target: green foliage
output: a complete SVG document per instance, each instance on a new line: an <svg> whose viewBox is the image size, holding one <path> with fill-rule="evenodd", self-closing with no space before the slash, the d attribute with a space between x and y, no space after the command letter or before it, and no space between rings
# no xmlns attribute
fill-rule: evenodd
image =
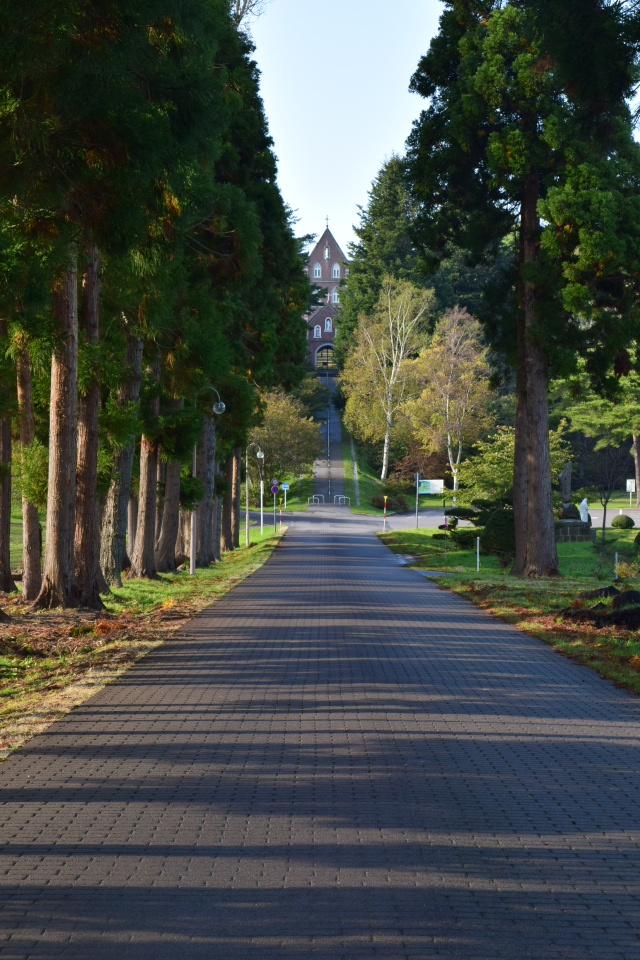
<svg viewBox="0 0 640 960"><path fill-rule="evenodd" d="M468 507L460 505L456 505L445 509L445 516L461 520L467 520L472 521L477 518L478 512L476 508L472 507Z"/></svg>
<svg viewBox="0 0 640 960"><path fill-rule="evenodd" d="M303 406L307 416L317 417L322 412L331 404L332 397L332 393L321 381L315 373L307 373L297 386L293 389L292 394Z"/></svg>
<svg viewBox="0 0 640 960"><path fill-rule="evenodd" d="M181 470L180 487L180 504L185 510L192 511L202 502L205 494L204 484L199 477L193 477L191 470L188 466L183 466Z"/></svg>
<svg viewBox="0 0 640 960"><path fill-rule="evenodd" d="M349 277L341 294L341 314L336 337L336 356L341 366L355 344L357 327L361 316L370 316L374 312L382 289L385 276L408 280L418 286L424 286L423 277L418 264L418 253L411 238L412 204L405 181L405 164L403 159L394 155L385 163L372 184L367 208L360 207L360 224L354 228L358 241L350 247Z"/></svg>
<svg viewBox="0 0 640 960"><path fill-rule="evenodd" d="M481 546L484 551L497 557L504 568L513 560L515 553L515 531L513 511L508 509L499 509L492 512L487 518L481 538Z"/></svg>
<svg viewBox="0 0 640 960"><path fill-rule="evenodd" d="M485 531L481 528L458 527L451 532L451 537L461 548L468 549L473 549L476 545L476 541L479 536L481 539Z"/></svg>
<svg viewBox="0 0 640 960"><path fill-rule="evenodd" d="M41 509L46 508L48 479L48 448L36 438L31 444L17 447L14 456L15 473L18 490L26 500Z"/></svg>
<svg viewBox="0 0 640 960"><path fill-rule="evenodd" d="M296 476L306 471L322 453L324 448L320 425L305 415L305 409L300 401L282 391L270 391L263 398L262 424L251 431L250 440L258 444L265 455L263 463L266 480L273 478L281 480L286 476ZM254 476L257 476L257 467L253 457L250 462Z"/></svg>
<svg viewBox="0 0 640 960"><path fill-rule="evenodd" d="M472 503L478 500L510 500L512 496L515 441L515 427L499 427L495 433L474 445L475 455L461 464L460 475L462 488L461 495L466 501ZM556 430L549 431L552 479L555 483L571 454L571 448L565 436L568 429L566 421L562 421Z"/></svg>
<svg viewBox="0 0 640 960"><path fill-rule="evenodd" d="M635 521L631 517L627 515L621 514L614 517L611 522L611 526L618 529L632 529L635 525Z"/></svg>

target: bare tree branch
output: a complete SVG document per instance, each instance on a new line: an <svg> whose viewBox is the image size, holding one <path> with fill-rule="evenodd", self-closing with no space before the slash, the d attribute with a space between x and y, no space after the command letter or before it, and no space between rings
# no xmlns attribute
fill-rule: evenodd
<svg viewBox="0 0 640 960"><path fill-rule="evenodd" d="M265 4L270 0L230 0L230 7L232 19L236 27L240 26L242 22L250 18L259 16L263 11Z"/></svg>

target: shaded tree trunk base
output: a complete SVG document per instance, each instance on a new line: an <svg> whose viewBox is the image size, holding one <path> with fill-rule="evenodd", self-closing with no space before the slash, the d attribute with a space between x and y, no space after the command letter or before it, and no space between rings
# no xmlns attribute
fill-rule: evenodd
<svg viewBox="0 0 640 960"><path fill-rule="evenodd" d="M32 610L52 609L61 608L65 609L78 607L78 599L75 587L71 588L66 591L61 590L46 574L43 579L42 586L38 597L32 606Z"/></svg>

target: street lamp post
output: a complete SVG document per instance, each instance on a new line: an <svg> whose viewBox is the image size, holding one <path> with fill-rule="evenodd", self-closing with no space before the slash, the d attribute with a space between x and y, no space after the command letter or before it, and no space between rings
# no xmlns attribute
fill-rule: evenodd
<svg viewBox="0 0 640 960"><path fill-rule="evenodd" d="M263 467L264 453L256 442L252 442L246 447L245 456L245 497L246 503L245 534L245 539L246 547L249 547L250 543L249 491L249 461L248 456L250 447L258 447L256 457L259 461L260 477L261 527L261 536L263 531L263 521L262 517L263 507L263 481L262 477L263 471Z"/></svg>
<svg viewBox="0 0 640 960"><path fill-rule="evenodd" d="M196 570L197 530L197 510L194 505L191 515L190 557L190 575L195 575ZM222 414L226 408L220 397L220 395L216 388L211 386L202 389L201 393L210 390L216 393L218 399L214 404L211 411L217 415ZM193 449L192 477L197 477L197 440Z"/></svg>

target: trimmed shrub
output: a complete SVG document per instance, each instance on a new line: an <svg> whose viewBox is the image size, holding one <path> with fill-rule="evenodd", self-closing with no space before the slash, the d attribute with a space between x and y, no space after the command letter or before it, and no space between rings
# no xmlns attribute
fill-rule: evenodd
<svg viewBox="0 0 640 960"><path fill-rule="evenodd" d="M471 549L476 547L476 539L479 535L482 539L483 530L479 528L470 528L457 528L452 533L452 538L462 549Z"/></svg>
<svg viewBox="0 0 640 960"><path fill-rule="evenodd" d="M477 509L470 507L457 506L444 509L445 516L452 517L462 520L467 520L474 521L478 513Z"/></svg>
<svg viewBox="0 0 640 960"><path fill-rule="evenodd" d="M488 516L484 530L481 537L481 545L484 551L498 558L502 566L506 567L512 560L515 554L515 531L513 510L504 509L496 509Z"/></svg>
<svg viewBox="0 0 640 960"><path fill-rule="evenodd" d="M618 529L632 529L635 525L635 521L630 517L626 515L622 514L623 515L616 515L611 522L611 526Z"/></svg>

